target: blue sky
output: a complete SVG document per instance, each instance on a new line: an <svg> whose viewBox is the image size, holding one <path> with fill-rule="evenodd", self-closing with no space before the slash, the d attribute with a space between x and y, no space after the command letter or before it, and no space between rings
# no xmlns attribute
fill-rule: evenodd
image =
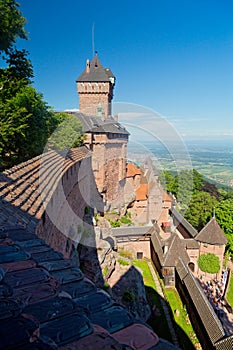
<svg viewBox="0 0 233 350"><path fill-rule="evenodd" d="M78 100L75 81L85 67L85 61L92 58L92 28L94 22L95 34L95 49L103 66L111 68L116 77L116 83L114 101L138 104L158 112L185 138L222 138L233 139L233 1L205 0L200 1L178 0L110 1L50 0L19 0L22 12L28 22L25 29L29 32L29 41L20 41L20 45L29 51L35 74L34 85L44 96L45 101L56 110L78 108Z"/></svg>

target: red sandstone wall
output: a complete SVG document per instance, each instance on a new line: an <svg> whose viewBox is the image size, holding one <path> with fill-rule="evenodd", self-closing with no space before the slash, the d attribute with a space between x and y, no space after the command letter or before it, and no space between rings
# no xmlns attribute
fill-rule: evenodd
<svg viewBox="0 0 233 350"><path fill-rule="evenodd" d="M77 163L73 164L62 177L57 185L52 197L48 204L44 213L36 229L36 233L55 249L63 253L66 258L72 256L81 238L83 231L81 228L85 225L84 222L85 208L93 205L91 194L95 193L96 189L91 166L91 157L90 156L81 160Z"/></svg>
<svg viewBox="0 0 233 350"><path fill-rule="evenodd" d="M148 241L138 241L132 242L134 241L126 242L122 242L124 243L118 242L117 244L119 248L124 248L124 250L131 252L133 257L136 259L137 257L137 253L143 252L143 258L146 258L151 259L150 242L150 240L146 240Z"/></svg>
<svg viewBox="0 0 233 350"><path fill-rule="evenodd" d="M113 96L113 92L110 83L94 82L90 83L89 81L84 83L78 83L79 105L80 111L88 115L98 115L98 105L101 104L102 108L102 114L105 118L111 115L111 101Z"/></svg>
<svg viewBox="0 0 233 350"><path fill-rule="evenodd" d="M126 146L127 140L121 139L108 139L107 135L94 135L94 141L92 150L93 152L93 159L92 164L98 190L104 195L104 199L110 203L114 201L117 203L117 200L122 203L122 198L120 198L119 193L119 183L125 179L126 169Z"/></svg>

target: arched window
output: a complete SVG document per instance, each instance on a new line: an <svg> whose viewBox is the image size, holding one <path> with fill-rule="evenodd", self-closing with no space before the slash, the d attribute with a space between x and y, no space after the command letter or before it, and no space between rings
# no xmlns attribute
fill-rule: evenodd
<svg viewBox="0 0 233 350"><path fill-rule="evenodd" d="M195 264L193 262L189 262L188 266L191 271L194 272L195 270Z"/></svg>

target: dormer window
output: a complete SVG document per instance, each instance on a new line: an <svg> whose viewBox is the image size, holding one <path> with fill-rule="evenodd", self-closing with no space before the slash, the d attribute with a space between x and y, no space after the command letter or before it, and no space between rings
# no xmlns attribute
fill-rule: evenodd
<svg viewBox="0 0 233 350"><path fill-rule="evenodd" d="M109 79L112 84L116 83L115 82L115 81L114 77L110 77Z"/></svg>

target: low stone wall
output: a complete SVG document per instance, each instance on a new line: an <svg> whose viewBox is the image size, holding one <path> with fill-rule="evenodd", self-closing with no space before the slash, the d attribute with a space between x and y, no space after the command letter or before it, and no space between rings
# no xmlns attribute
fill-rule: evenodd
<svg viewBox="0 0 233 350"><path fill-rule="evenodd" d="M118 248L122 248L125 250L130 252L135 259L139 259L146 258L150 259L151 258L150 245L150 239L146 240L140 240L125 242L118 242L117 244Z"/></svg>

